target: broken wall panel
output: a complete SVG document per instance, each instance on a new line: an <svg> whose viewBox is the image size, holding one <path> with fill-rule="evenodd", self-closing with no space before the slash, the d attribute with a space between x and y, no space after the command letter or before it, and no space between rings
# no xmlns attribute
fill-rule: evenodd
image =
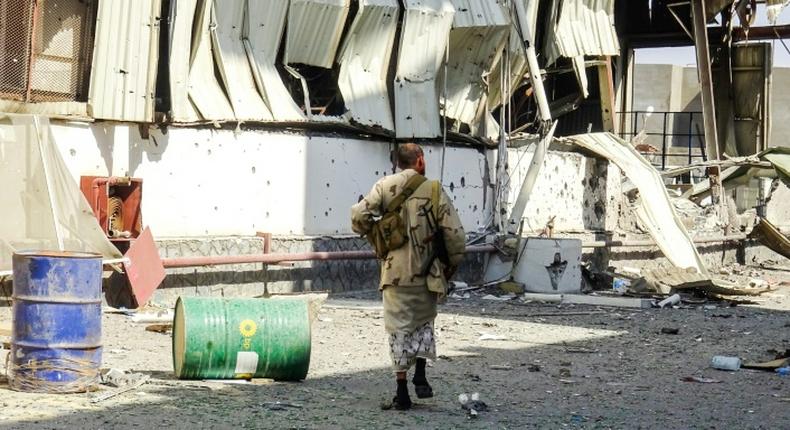
<svg viewBox="0 0 790 430"><path fill-rule="evenodd" d="M216 22L211 32L215 58L217 66L235 114L237 120L271 120L272 116L257 90L250 65L245 50L242 31L245 27L245 8L246 0L223 0L221 4L215 2L213 12Z"/></svg>
<svg viewBox="0 0 790 430"><path fill-rule="evenodd" d="M505 10L500 4L493 0L453 0L452 3L456 10L449 40L449 54L446 89L445 116L470 125L479 121L486 106L485 99L487 88L483 77L489 74L494 65L498 60L505 43L510 22ZM444 87L443 76L440 76L440 88Z"/></svg>
<svg viewBox="0 0 790 430"><path fill-rule="evenodd" d="M226 95L215 74L215 65L210 31L213 26L211 11L213 7L214 0L199 0L196 16L191 47L191 62L188 87L189 97L194 104L203 119L210 120L234 120L234 112Z"/></svg>
<svg viewBox="0 0 790 430"><path fill-rule="evenodd" d="M289 64L297 63L326 68L332 67L342 34L350 6L350 0L292 0L289 8L284 63Z"/></svg>
<svg viewBox="0 0 790 430"><path fill-rule="evenodd" d="M767 87L770 78L771 64L771 45L767 43L739 44L733 45L732 56L733 71L732 76L732 91L734 99L733 108L735 143L737 150L736 156L745 156L754 154L767 147L766 119L770 117L768 98L770 94Z"/></svg>
<svg viewBox="0 0 790 430"><path fill-rule="evenodd" d="M639 198L635 207L636 215L669 261L678 268L692 268L705 275L706 269L685 226L679 218L671 202L662 178L653 166L641 155L637 152L631 144L610 133L591 133L593 134L578 135L567 138L570 142L608 159L620 168L625 176L630 179L639 191Z"/></svg>
<svg viewBox="0 0 790 430"><path fill-rule="evenodd" d="M145 122L153 122L156 74L158 61L159 16L161 7L161 0L119 0L110 2L102 1L98 4L95 37L89 95L89 103L92 116L96 118L122 121Z"/></svg>
<svg viewBox="0 0 790 430"><path fill-rule="evenodd" d="M441 136L437 85L436 78L444 58L455 9L449 0L429 0L423 1L405 0L405 11L402 26L394 88L396 137L408 138L415 137L428 138Z"/></svg>
<svg viewBox="0 0 790 430"><path fill-rule="evenodd" d="M339 55L340 71L338 83L351 119L365 125L381 127L391 131L395 129L387 83L387 75L399 17L399 3L395 0L360 0L356 16L351 26L342 50Z"/></svg>
<svg viewBox="0 0 790 430"><path fill-rule="evenodd" d="M108 259L118 258L122 255L108 240L59 152L47 118L27 115L4 115L0 120L0 135L4 136L0 143L0 202L3 212L3 220L0 224L0 272L8 273L11 269L13 252L23 250L50 250L96 252Z"/></svg>
<svg viewBox="0 0 790 430"><path fill-rule="evenodd" d="M288 0L256 0L248 3L248 13L249 29L247 37L247 47L255 81L275 121L295 121L304 120L305 116L285 86L275 65L285 26L288 10Z"/></svg>
<svg viewBox="0 0 790 430"><path fill-rule="evenodd" d="M560 57L574 58L580 56L619 56L620 48L618 38L614 25L614 0L567 0L563 1L553 0L547 26L544 53L547 64L551 65Z"/></svg>
<svg viewBox="0 0 790 430"><path fill-rule="evenodd" d="M171 116L175 122L193 122L199 119L198 113L189 98L189 72L191 61L191 50L192 32L198 0L179 0L171 2L170 19L169 52L169 73Z"/></svg>

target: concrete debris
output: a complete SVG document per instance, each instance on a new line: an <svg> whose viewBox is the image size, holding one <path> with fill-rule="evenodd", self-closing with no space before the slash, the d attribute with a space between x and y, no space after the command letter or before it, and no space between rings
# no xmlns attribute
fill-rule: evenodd
<svg viewBox="0 0 790 430"><path fill-rule="evenodd" d="M500 335L492 334L490 333L480 332L480 336L477 340L484 341L502 341L507 340L507 337Z"/></svg>
<svg viewBox="0 0 790 430"><path fill-rule="evenodd" d="M722 381L710 378L699 377L695 376L689 376L681 379L682 381L687 382L692 382L708 384L715 383L721 383Z"/></svg>
<svg viewBox="0 0 790 430"><path fill-rule="evenodd" d="M117 388L113 390L102 393L92 397L90 403L98 403L117 396L134 390L149 382L150 376L137 373L127 373L116 369L112 369L102 376L103 383Z"/></svg>
<svg viewBox="0 0 790 430"><path fill-rule="evenodd" d="M463 393L458 396L459 403L464 410L468 411L469 416L472 418L476 418L479 414L479 412L483 412L488 411L488 405L480 399L480 394L476 392L471 394Z"/></svg>

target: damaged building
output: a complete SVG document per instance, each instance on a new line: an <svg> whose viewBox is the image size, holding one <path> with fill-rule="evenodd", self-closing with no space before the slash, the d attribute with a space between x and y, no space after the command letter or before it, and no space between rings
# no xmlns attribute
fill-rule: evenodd
<svg viewBox="0 0 790 430"><path fill-rule="evenodd" d="M789 69L773 65L775 55L790 55L790 27L785 0L422 0L10 0L0 5L0 207L0 278L4 297L12 298L12 254L29 249L96 252L104 258L103 301L113 307L173 306L180 296L245 297L315 291L338 293L377 289L379 267L367 241L352 232L348 209L363 198L377 180L396 171L391 152L407 141L424 147L428 178L439 179L456 208L467 235L467 254L456 281L475 286L507 285L516 294L578 294L610 290L617 279L633 281L633 292L665 296L681 283L710 282L721 297L740 292L739 285L711 280L724 267L769 261L786 268L790 250ZM636 61L639 49L692 48L696 66L648 65Z"/></svg>
<svg viewBox="0 0 790 430"><path fill-rule="evenodd" d="M748 234L754 224L740 216L752 209L782 227L784 210L773 196L788 193L769 163L770 155L759 157L763 171L735 181L719 175L715 161L752 156L771 147L771 112L784 107L771 105L771 46L758 40L773 39L786 27L749 27L754 10L749 2L672 5L652 2L572 1L498 3L486 0L410 3L236 1L220 6L211 1L17 2L4 12L3 108L9 128L6 145L31 145L26 139L44 139L38 154L57 148L65 171L49 172L43 197L62 198L52 174L67 174L80 184L105 234L119 251L104 256L118 259L147 226L163 258L367 249L365 241L351 234L347 211L375 180L393 171L388 154L400 141L415 140L426 145L430 177L441 178L475 244L505 233L535 234L551 223L553 236L581 239L584 258L597 271L636 254L612 243L655 241L641 251L676 261L657 235L664 225L645 226L637 202L644 191L634 180L656 166L664 185L704 203L697 211L715 212L719 219L702 232L694 224L700 213L683 215L665 206L663 215L683 223L675 234L705 238ZM346 290L375 286L374 261L299 262L292 267L248 265L169 269L159 294L219 285L236 295L263 291ZM645 46L697 46L700 113L689 118L661 113L646 116L642 94L635 89L634 50ZM57 246L69 235L67 226L40 234L25 223L40 222L25 205L12 205L21 189L6 188L7 204L18 208L4 225L3 270L10 270L10 252L30 240ZM743 254L761 247L754 241L740 239L706 243L699 258ZM20 160L5 156L3 173L18 178L40 176L39 165L10 169ZM110 226L105 196L118 193L121 230ZM636 152L616 155L603 146L621 144L615 136L635 143ZM483 273L488 255L470 256L469 275ZM83 250L100 250L106 243L74 237ZM714 171L725 188L701 184ZM31 129L24 114L46 116ZM49 222L70 223L52 208ZM776 18L783 5L774 1L767 10ZM96 178L109 178L106 186L88 186ZM10 13L26 4L26 14ZM679 109L672 102L659 109Z"/></svg>

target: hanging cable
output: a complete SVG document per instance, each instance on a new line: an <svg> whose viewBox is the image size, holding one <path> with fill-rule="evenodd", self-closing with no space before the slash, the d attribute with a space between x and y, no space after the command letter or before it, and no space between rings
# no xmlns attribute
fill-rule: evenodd
<svg viewBox="0 0 790 430"><path fill-rule="evenodd" d="M440 183L443 183L447 142L447 119L448 109L447 88L449 53L449 31L448 33L446 43L444 63L443 95L443 115L442 138L442 152L440 172Z"/></svg>

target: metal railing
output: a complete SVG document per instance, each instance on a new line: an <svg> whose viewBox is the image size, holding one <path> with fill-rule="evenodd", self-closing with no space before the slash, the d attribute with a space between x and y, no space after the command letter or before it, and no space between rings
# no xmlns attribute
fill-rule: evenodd
<svg viewBox="0 0 790 430"><path fill-rule="evenodd" d="M627 115L630 121L630 130L623 132L620 137L629 141L638 135L643 134L647 137L646 144L660 137L660 152L654 152L639 151L644 155L660 156L660 163L653 163L655 167L666 170L668 157L675 159L684 155L677 152L670 152L670 148L686 147L687 151L686 157L688 164L694 163L696 157L706 161L704 133L702 131L702 112L694 111L690 112L654 111L630 111L620 113L620 115ZM657 127L649 121L652 117L659 118L661 122ZM699 153L695 153L695 149L699 149Z"/></svg>

